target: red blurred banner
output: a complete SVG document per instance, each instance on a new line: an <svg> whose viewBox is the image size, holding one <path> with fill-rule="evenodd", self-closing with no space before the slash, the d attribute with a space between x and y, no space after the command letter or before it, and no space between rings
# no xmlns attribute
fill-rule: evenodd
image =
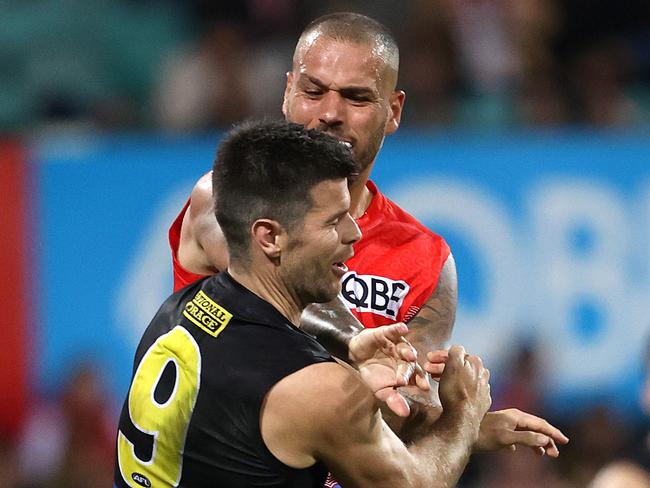
<svg viewBox="0 0 650 488"><path fill-rule="evenodd" d="M29 236L29 203L30 189L29 170L24 149L17 141L0 141L0 328L1 332L0 351L0 437L16 435L23 419L27 404L29 371L28 358L28 329L31 325L31 316L29 312L34 305L28 298L28 266L31 261L31 240Z"/></svg>

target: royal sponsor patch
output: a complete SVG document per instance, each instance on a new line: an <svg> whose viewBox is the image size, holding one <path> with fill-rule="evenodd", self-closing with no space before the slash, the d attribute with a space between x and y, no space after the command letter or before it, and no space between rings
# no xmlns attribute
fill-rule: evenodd
<svg viewBox="0 0 650 488"><path fill-rule="evenodd" d="M227 325L232 317L231 313L208 297L203 291L199 291L190 301L186 303L183 315L193 323L212 336L217 337Z"/></svg>

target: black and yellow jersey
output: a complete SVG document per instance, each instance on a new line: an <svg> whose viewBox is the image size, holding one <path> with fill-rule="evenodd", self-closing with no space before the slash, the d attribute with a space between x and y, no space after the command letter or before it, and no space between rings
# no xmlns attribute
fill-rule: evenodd
<svg viewBox="0 0 650 488"><path fill-rule="evenodd" d="M163 487L201 488L286 487L322 487L327 469L320 463L303 470L290 468L274 457L263 442L259 425L260 410L265 396L272 386L285 377L309 365L333 360L314 338L293 325L275 308L239 284L226 272L197 282L179 291L166 300L146 330L136 352L132 381L121 413L117 438L115 485L120 488Z"/></svg>

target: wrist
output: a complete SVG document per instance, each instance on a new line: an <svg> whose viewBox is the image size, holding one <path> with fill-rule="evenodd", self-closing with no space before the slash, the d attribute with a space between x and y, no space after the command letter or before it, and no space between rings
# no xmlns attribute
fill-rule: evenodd
<svg viewBox="0 0 650 488"><path fill-rule="evenodd" d="M474 446L477 442L479 438L480 428L482 418L476 412L475 408L466 400L462 400L451 406L443 407L442 413L438 421L435 426L440 429L449 432L449 435L466 440L468 446Z"/></svg>

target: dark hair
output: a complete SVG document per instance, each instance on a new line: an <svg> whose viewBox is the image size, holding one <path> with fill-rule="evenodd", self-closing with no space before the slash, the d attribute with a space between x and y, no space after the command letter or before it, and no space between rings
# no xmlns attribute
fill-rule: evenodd
<svg viewBox="0 0 650 488"><path fill-rule="evenodd" d="M298 41L294 55L294 65L300 48L310 34L316 31L320 34L337 41L364 44L374 46L377 56L381 57L385 63L397 72L399 65L399 49L396 41L390 30L381 23L367 16L351 12L338 12L321 16L309 23L303 31Z"/></svg>
<svg viewBox="0 0 650 488"><path fill-rule="evenodd" d="M277 221L289 230L295 229L311 206L310 191L314 185L327 180L350 177L358 174L358 168L349 149L335 138L317 130L308 130L301 125L284 121L264 121L246 121L228 132L220 144L214 165L212 178L216 217L227 241L230 258L241 261L246 258L250 239L250 228L254 221L261 218L269 218Z"/></svg>

